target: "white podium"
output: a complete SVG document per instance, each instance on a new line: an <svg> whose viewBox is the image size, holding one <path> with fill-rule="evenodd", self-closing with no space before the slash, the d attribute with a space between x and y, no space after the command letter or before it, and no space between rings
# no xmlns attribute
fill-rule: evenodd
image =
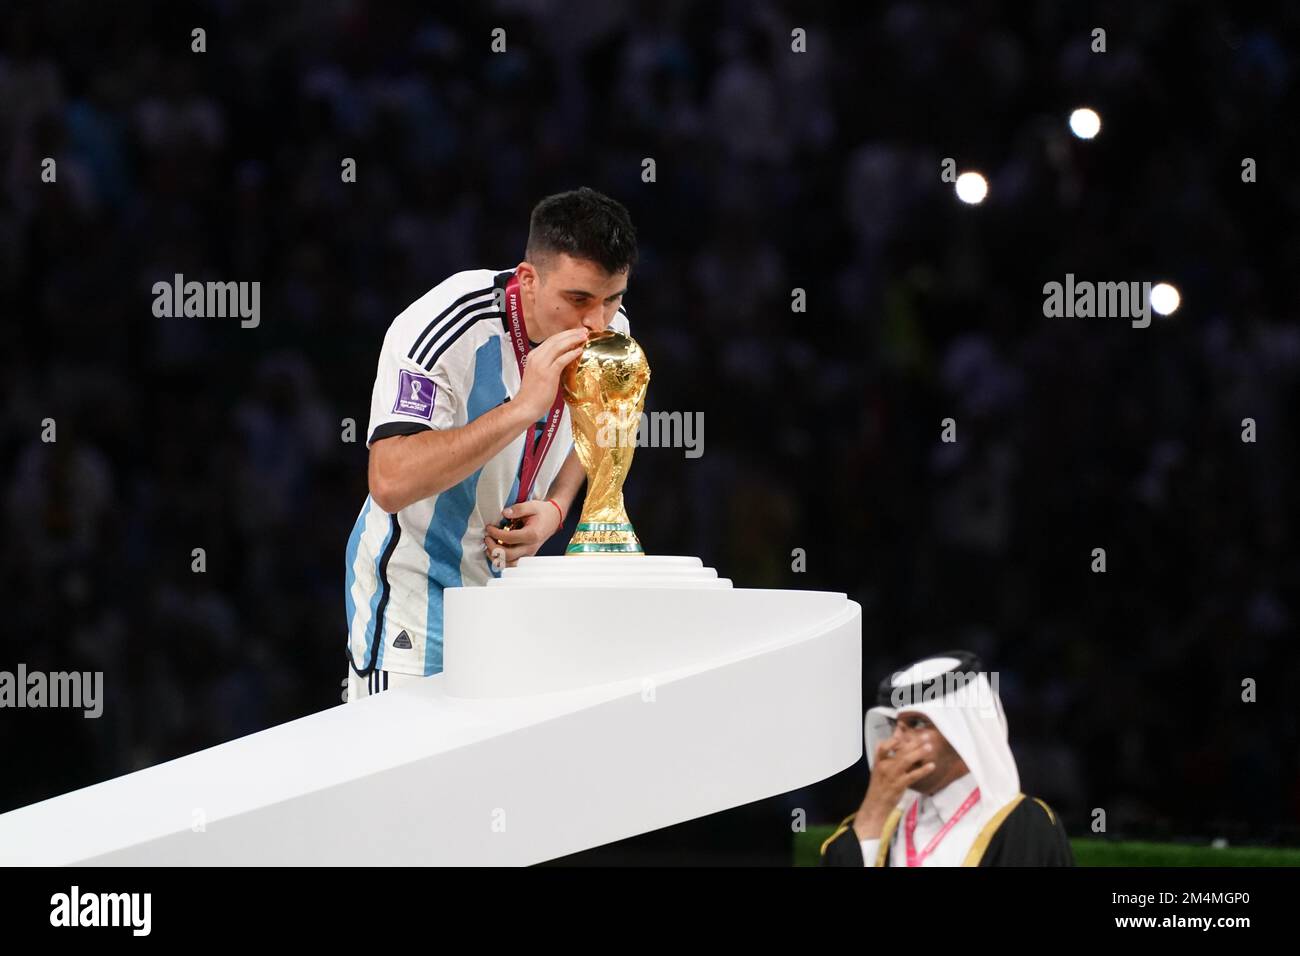
<svg viewBox="0 0 1300 956"><path fill-rule="evenodd" d="M860 607L841 593L736 589L692 557L581 555L524 559L486 587L450 589L445 596L445 670L415 686L387 691L162 764L0 815L0 864L253 865L520 865L545 861L816 783L854 763L862 754Z"/></svg>

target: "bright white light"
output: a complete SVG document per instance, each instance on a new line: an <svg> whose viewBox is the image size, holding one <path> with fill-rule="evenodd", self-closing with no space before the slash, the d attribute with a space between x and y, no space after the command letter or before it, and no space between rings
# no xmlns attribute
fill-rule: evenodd
<svg viewBox="0 0 1300 956"><path fill-rule="evenodd" d="M1158 315L1169 315L1178 309L1181 299L1179 292L1174 286L1163 282L1152 286L1150 293L1150 306Z"/></svg>
<svg viewBox="0 0 1300 956"><path fill-rule="evenodd" d="M955 187L958 198L969 204L977 204L983 201L988 191L988 184L984 177L978 173L972 172L967 172L960 175L956 180Z"/></svg>
<svg viewBox="0 0 1300 956"><path fill-rule="evenodd" d="M1082 139L1091 139L1097 135L1101 126L1100 116L1093 110L1089 108L1081 108L1074 110L1069 119L1069 124L1072 131L1076 136Z"/></svg>

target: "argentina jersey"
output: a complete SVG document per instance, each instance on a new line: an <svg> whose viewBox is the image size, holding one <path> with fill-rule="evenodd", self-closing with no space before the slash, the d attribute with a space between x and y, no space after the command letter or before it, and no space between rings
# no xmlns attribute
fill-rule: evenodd
<svg viewBox="0 0 1300 956"><path fill-rule="evenodd" d="M523 432L478 470L448 489L389 515L366 496L347 543L345 589L349 660L361 677L376 669L417 676L432 676L443 669L443 592L449 587L482 585L498 574L482 544L485 530L517 496L526 436ZM520 375L506 327L501 295L513 271L471 270L452 275L416 301L393 321L384 339L372 393L367 445L395 435L409 435L430 429L461 428L514 396L520 387ZM567 405L555 438L538 472L531 497L544 498L574 444ZM609 328L630 334L625 312L620 308Z"/></svg>

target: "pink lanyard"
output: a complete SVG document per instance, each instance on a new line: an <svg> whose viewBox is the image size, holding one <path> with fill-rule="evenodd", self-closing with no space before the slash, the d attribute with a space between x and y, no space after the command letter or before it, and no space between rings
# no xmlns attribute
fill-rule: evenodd
<svg viewBox="0 0 1300 956"><path fill-rule="evenodd" d="M906 866L919 868L951 829L979 799L980 791L978 785L957 811L918 855L915 848L913 839L917 821L917 808L921 798L912 804L905 821Z"/></svg>
<svg viewBox="0 0 1300 956"><path fill-rule="evenodd" d="M531 426L527 434L523 462L521 468L517 504L528 499L537 475L557 432L564 408L562 387L559 387L548 416L546 429L541 437L535 440ZM522 384L526 362L530 347L521 306L521 297L517 275L512 275L504 288L512 342Z"/></svg>

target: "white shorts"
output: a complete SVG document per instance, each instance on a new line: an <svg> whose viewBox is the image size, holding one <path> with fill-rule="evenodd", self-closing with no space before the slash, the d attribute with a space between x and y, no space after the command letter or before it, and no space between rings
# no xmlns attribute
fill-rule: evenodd
<svg viewBox="0 0 1300 956"><path fill-rule="evenodd" d="M350 665L342 686L342 701L346 703L356 701L379 692L410 683L426 680L425 677L379 670L373 670L364 677L358 675Z"/></svg>

